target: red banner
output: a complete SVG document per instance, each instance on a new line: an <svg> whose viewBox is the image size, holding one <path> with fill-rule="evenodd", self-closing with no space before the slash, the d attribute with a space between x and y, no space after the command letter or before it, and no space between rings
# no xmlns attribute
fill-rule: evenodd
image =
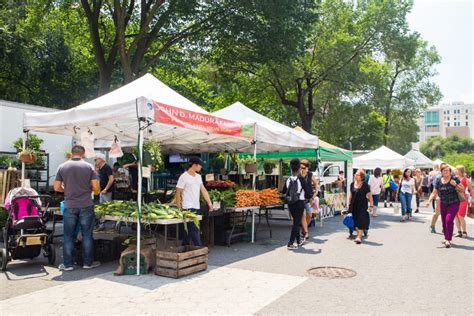
<svg viewBox="0 0 474 316"><path fill-rule="evenodd" d="M161 123L197 130L210 133L253 138L254 129L253 125L246 125L233 121L216 117L208 114L200 113L179 108L158 102L153 101L155 113L155 121Z"/></svg>

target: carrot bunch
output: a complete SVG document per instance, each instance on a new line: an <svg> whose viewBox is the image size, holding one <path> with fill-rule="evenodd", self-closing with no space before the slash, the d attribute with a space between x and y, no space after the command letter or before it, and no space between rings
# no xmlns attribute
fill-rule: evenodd
<svg viewBox="0 0 474 316"><path fill-rule="evenodd" d="M259 192L260 199L261 205L266 205L264 206L273 205L277 205L282 204L282 202L280 198L280 195L277 189L264 189Z"/></svg>
<svg viewBox="0 0 474 316"><path fill-rule="evenodd" d="M251 190L238 190L236 193L236 207L237 207L261 206L260 196L258 192Z"/></svg>

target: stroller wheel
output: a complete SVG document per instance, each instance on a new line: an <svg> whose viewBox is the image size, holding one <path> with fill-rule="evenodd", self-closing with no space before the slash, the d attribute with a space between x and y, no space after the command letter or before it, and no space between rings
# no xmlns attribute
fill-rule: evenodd
<svg viewBox="0 0 474 316"><path fill-rule="evenodd" d="M7 266L9 258L8 257L8 252L6 248L0 248L0 267L1 271L6 271Z"/></svg>
<svg viewBox="0 0 474 316"><path fill-rule="evenodd" d="M45 255L48 259L48 263L53 266L55 265L56 257L56 248L54 244L50 243L50 244L45 245Z"/></svg>

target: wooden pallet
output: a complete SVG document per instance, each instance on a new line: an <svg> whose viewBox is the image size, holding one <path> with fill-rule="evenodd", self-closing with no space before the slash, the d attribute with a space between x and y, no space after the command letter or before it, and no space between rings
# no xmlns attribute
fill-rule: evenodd
<svg viewBox="0 0 474 316"><path fill-rule="evenodd" d="M178 278L202 271L206 270L208 266L208 247L184 246L164 250L156 251L156 265L155 274L167 277Z"/></svg>

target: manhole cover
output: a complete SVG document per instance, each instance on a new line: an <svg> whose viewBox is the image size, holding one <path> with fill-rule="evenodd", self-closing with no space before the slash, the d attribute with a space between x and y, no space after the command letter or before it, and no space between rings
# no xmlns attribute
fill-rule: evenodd
<svg viewBox="0 0 474 316"><path fill-rule="evenodd" d="M317 268L312 268L308 270L308 272L311 276L315 277L334 278L350 278L355 276L358 274L354 271L349 269L337 267L315 267Z"/></svg>

